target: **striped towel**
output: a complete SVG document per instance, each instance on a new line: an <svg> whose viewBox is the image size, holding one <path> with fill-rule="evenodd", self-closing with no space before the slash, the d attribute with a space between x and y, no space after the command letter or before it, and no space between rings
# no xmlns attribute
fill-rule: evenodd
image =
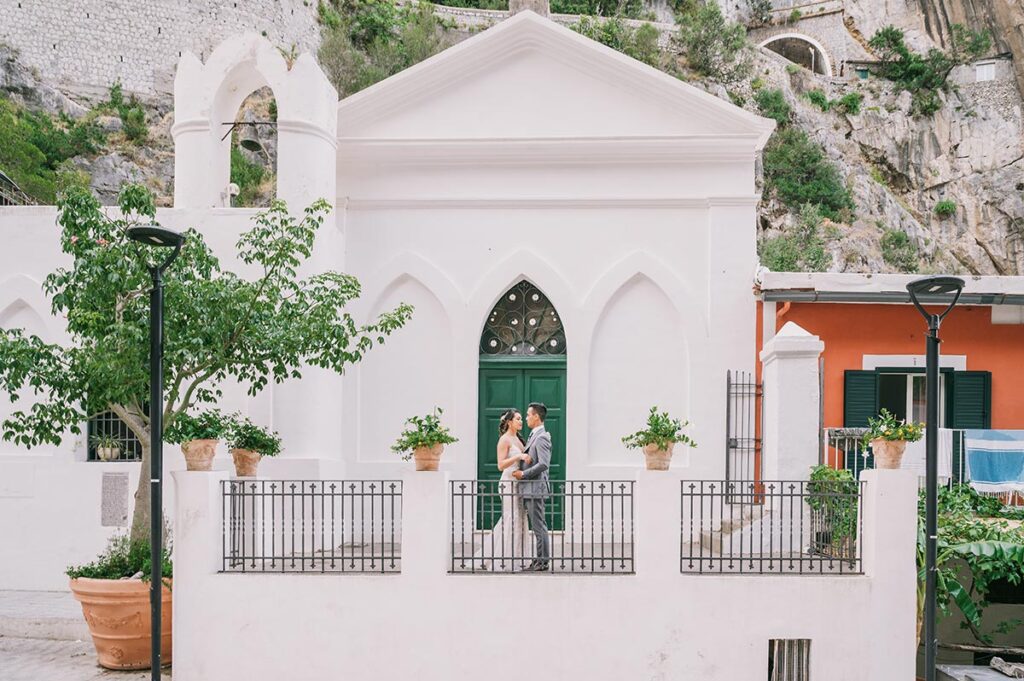
<svg viewBox="0 0 1024 681"><path fill-rule="evenodd" d="M978 430L970 429L965 431L965 442L967 470L971 485L980 492L999 492L1024 491L1024 430Z"/></svg>

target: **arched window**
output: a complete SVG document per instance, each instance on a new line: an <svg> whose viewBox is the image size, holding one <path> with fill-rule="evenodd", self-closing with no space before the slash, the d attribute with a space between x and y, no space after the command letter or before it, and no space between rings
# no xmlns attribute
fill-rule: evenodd
<svg viewBox="0 0 1024 681"><path fill-rule="evenodd" d="M532 284L524 280L509 289L499 300L488 317L481 337L480 354L486 356L541 356L566 354L566 339L560 316L546 296Z"/></svg>

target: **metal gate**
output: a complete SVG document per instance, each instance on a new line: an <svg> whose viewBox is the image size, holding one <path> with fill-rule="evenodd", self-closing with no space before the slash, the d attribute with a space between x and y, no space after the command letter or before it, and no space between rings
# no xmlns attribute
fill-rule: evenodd
<svg viewBox="0 0 1024 681"><path fill-rule="evenodd" d="M726 480L730 482L760 481L761 440L760 431L763 384L757 382L753 374L742 371L727 371L726 465Z"/></svg>

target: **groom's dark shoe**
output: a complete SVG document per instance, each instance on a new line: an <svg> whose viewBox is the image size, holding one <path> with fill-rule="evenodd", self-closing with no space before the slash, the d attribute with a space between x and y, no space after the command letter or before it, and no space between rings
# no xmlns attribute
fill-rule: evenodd
<svg viewBox="0 0 1024 681"><path fill-rule="evenodd" d="M548 562L544 562L542 563L538 563L532 571L537 572L545 572L550 571L550 566Z"/></svg>
<svg viewBox="0 0 1024 681"><path fill-rule="evenodd" d="M537 571L539 565L536 561L532 561L530 564L521 570L523 572L532 572Z"/></svg>

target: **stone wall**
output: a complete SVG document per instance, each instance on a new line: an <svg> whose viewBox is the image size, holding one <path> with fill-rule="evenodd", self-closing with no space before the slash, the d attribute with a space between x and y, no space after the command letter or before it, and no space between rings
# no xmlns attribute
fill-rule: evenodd
<svg viewBox="0 0 1024 681"><path fill-rule="evenodd" d="M43 79L67 89L86 93L103 91L119 79L125 90L146 95L166 95L171 93L174 70L182 53L188 49L203 61L218 43L229 36L248 31L265 34L275 45L288 49L294 42L300 50L314 51L320 42L315 2L299 0L122 0L116 3L105 0L0 0L0 41L18 49L22 62L38 70Z"/></svg>

